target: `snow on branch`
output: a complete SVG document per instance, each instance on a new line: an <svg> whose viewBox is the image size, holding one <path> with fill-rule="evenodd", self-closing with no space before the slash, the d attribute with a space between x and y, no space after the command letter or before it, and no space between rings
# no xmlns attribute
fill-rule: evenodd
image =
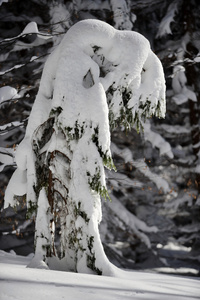
<svg viewBox="0 0 200 300"><path fill-rule="evenodd" d="M151 125L148 119L144 125L144 136L145 140L149 141L152 145L155 148L159 149L160 155L165 155L171 159L174 157L170 144L159 134L151 130Z"/></svg>
<svg viewBox="0 0 200 300"><path fill-rule="evenodd" d="M139 219L134 215L128 211L125 207L116 197L112 196L112 203L110 203L108 204L112 210L116 215L120 212L120 219L133 230L134 233L145 243L148 248L151 248L151 244L149 239L148 236L143 232L158 232L158 228L155 226L149 226L143 221Z"/></svg>
<svg viewBox="0 0 200 300"><path fill-rule="evenodd" d="M163 178L154 173L152 173L147 164L141 159L133 160L133 156L131 150L127 148L124 148L122 152L116 145L112 143L112 153L120 156L124 159L125 163L129 163L128 162L147 178L148 178L156 185L158 189L160 189L165 193L169 192L169 185L167 181Z"/></svg>
<svg viewBox="0 0 200 300"><path fill-rule="evenodd" d="M53 37L52 36L51 34L43 33L38 30L37 23L35 22L29 22L24 29L20 34L16 36L11 38L7 38L0 41L0 44L6 44L4 43L12 42L21 37L23 37L27 35L37 34L40 37L44 39L48 39Z"/></svg>
<svg viewBox="0 0 200 300"><path fill-rule="evenodd" d="M0 104L4 103L6 101L13 99L17 99L21 97L18 93L18 91L14 88L10 86L5 86L0 88Z"/></svg>
<svg viewBox="0 0 200 300"><path fill-rule="evenodd" d="M31 57L31 58L28 62L21 64L16 65L11 68L0 72L0 76L2 76L16 69L22 68L23 67L30 63L35 62L37 60L38 60L43 57L49 55L49 53L46 53L46 54L39 56L35 56Z"/></svg>

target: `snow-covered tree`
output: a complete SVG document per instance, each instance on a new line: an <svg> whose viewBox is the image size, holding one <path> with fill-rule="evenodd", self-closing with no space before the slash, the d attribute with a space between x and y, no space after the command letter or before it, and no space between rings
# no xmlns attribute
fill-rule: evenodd
<svg viewBox="0 0 200 300"><path fill-rule="evenodd" d="M121 124L128 129L135 125L138 131L146 118L151 116L164 117L165 113L165 82L162 66L156 55L151 51L149 42L141 35L135 32L127 31L118 31L111 26L103 22L95 20L84 20L71 27L60 44L49 57L45 65L38 94L29 119L25 137L17 149L16 158L17 168L12 177L6 191L5 198L6 205L17 205L17 197L26 194L27 208L37 210L35 239L36 251L31 266L38 266L45 263L51 268L58 268L61 264L63 269L80 272L91 272L110 275L113 270L104 252L99 235L98 225L101 220L101 202L100 197L109 198L106 186L104 167L110 169L114 168L110 148L110 130ZM55 226L58 221L62 231L58 245L56 240Z"/></svg>
<svg viewBox="0 0 200 300"><path fill-rule="evenodd" d="M150 42L152 49L160 58L164 67L167 86L167 107L165 119L151 118L143 126L145 131L139 135L134 128L129 132L124 133L124 126L115 128L111 134L111 146L112 156L118 172L106 170L107 186L112 203L102 201L103 218L100 227L101 238L106 254L113 263L126 268L143 268L159 266L177 267L179 266L199 268L198 251L199 225L199 212L200 204L198 191L199 145L198 141L199 119L199 56L197 52L199 48L199 8L198 1L161 1L157 0L145 1L76 0L72 1L59 0L50 2L45 0L2 2L0 12L0 69L0 96L1 100L0 107L0 202L2 208L5 189L16 165L14 157L17 146L23 137L29 114L37 93L44 62L55 46L59 44L65 32L76 22L83 19L97 19L102 20L121 30L132 30L142 33ZM25 220L26 209L25 202L20 203L17 213L10 208L0 212L0 248L8 250L13 249L19 254L29 254L33 249L34 216L30 221ZM172 244L191 250L183 255L173 249L164 250ZM192 98L197 98L197 102L187 100L188 92ZM194 45L186 50L187 43ZM57 222L56 236L60 230ZM26 30L32 28L32 34Z"/></svg>

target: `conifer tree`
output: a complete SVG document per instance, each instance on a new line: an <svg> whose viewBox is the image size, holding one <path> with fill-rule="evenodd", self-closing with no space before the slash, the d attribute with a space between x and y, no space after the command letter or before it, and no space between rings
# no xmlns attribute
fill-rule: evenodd
<svg viewBox="0 0 200 300"><path fill-rule="evenodd" d="M109 198L106 186L104 167L110 169L114 168L110 148L110 130L121 124L129 130L134 124L138 131L146 118L151 116L164 117L165 113L165 82L161 62L151 50L149 43L143 36L135 32L116 30L106 23L95 20L84 20L71 27L60 44L54 51L46 62L41 81L40 88L29 119L25 137L17 149L16 158L17 168L12 177L6 191L5 197L6 205L16 205L18 196L26 195L27 206L29 210L36 209L35 257L29 266L37 267L46 266L59 269L61 264L65 270L80 272L93 272L99 274L112 274L112 268L104 253L99 234L98 225L101 219L101 202L100 197ZM56 236L55 225L60 222L61 233L59 244L55 243Z"/></svg>

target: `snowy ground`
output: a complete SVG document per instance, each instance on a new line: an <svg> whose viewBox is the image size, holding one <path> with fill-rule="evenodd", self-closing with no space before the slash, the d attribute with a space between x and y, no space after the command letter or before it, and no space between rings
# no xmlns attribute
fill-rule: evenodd
<svg viewBox="0 0 200 300"><path fill-rule="evenodd" d="M200 299L200 280L196 279L177 276L173 276L140 272L131 272L118 270L117 277L110 277L72 273L39 269L31 269L26 267L32 257L26 257L18 256L13 253L7 253L0 250L0 300L30 300L35 299L39 300L43 299L54 300L64 299L71 300L77 300L84 299L91 300L132 299L173 300Z"/></svg>

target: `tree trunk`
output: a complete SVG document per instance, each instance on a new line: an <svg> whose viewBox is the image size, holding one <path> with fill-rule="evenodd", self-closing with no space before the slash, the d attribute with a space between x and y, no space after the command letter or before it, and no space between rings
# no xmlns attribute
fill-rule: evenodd
<svg viewBox="0 0 200 300"><path fill-rule="evenodd" d="M185 58L189 59L189 63L186 59L185 65L186 75L188 84L195 93L197 98L197 102L192 101L194 100L189 99L190 122L191 128L191 136L193 148L193 154L196 156L195 163L197 163L199 159L200 147L200 133L199 122L200 116L199 112L200 98L200 92L198 86L198 70L197 70L194 62L192 62L194 58L199 52L195 45L194 34L196 30L196 23L194 18L194 14L191 11L195 9L194 4L188 3L187 1L183 1L184 13L184 18L186 25L186 30L189 35L190 40L187 44ZM196 177L195 184L199 194L200 192L200 174L196 172Z"/></svg>

